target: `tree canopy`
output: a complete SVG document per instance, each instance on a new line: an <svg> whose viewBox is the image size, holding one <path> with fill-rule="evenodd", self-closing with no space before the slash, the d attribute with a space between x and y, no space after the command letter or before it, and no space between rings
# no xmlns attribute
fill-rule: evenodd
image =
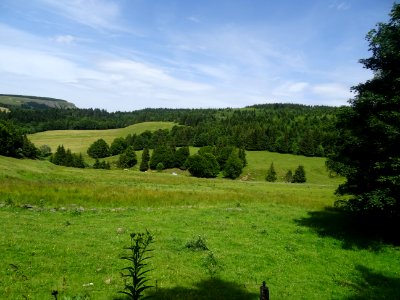
<svg viewBox="0 0 400 300"><path fill-rule="evenodd" d="M385 218L398 218L400 214L400 4L394 4L390 16L390 21L386 23L380 23L366 35L372 57L360 60L364 67L374 72L373 78L353 88L357 95L350 102L351 107L341 108L336 125L339 135L335 142L336 148L333 154L329 155L327 166L332 170L346 177L346 182L337 189L338 195L350 195L351 199L346 202L346 207L352 211L364 215Z"/></svg>

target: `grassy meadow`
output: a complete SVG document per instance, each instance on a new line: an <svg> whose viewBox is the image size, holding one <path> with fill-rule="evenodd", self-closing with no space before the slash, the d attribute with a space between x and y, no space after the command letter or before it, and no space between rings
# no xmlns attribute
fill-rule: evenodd
<svg viewBox="0 0 400 300"><path fill-rule="evenodd" d="M118 292L124 287L120 272L127 262L120 259L129 243L129 233L148 229L154 236L154 256L151 260L150 284L156 286L148 291L157 299L259 299L259 285L265 280L270 290L271 299L396 299L400 294L400 247L358 234L350 219L331 208L335 199L333 193L341 178L329 178L324 166L324 159L263 152L247 152L248 165L239 180L193 178L186 173L169 170L162 172L139 172L134 168L126 171L115 169L110 170L78 169L56 166L46 161L19 160L0 156L0 250L0 299L53 299L51 292L57 289L60 299L124 299ZM263 180L271 161L280 177L300 164L304 165L307 177L306 184L268 183ZM187 247L188 242L199 239L205 240L208 250L193 251ZM78 150L79 142L54 139L55 148L59 143L70 149L75 142ZM46 139L46 132L30 136L35 144ZM96 135L83 140L82 145L105 135ZM65 132L65 137L73 138L74 133ZM109 131L103 131L110 139L114 139Z"/></svg>

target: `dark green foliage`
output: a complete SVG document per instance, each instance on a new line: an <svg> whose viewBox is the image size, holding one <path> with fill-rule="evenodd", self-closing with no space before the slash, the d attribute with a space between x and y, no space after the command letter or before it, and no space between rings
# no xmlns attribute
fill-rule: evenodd
<svg viewBox="0 0 400 300"><path fill-rule="evenodd" d="M160 172L165 169L165 167L163 163L161 162L159 162L156 167L156 169L159 173Z"/></svg>
<svg viewBox="0 0 400 300"><path fill-rule="evenodd" d="M370 31L366 38L369 43L369 50L373 53L370 58L360 60L364 67L374 72L373 78L353 88L356 93L355 98L350 101L351 106L340 110L337 123L338 137L335 141L336 145L334 154L330 154L327 163L329 169L345 177L347 181L336 190L339 195L350 195L350 199L347 203L347 208L356 213L365 216L373 216L376 221L381 220L398 219L400 215L400 67L400 4L394 4L390 15L391 19L388 23L379 23L376 28Z"/></svg>
<svg viewBox="0 0 400 300"><path fill-rule="evenodd" d="M140 165L139 170L143 172L148 170L149 168L149 163L150 157L149 150L148 148L144 148L143 153L142 151L142 156Z"/></svg>
<svg viewBox="0 0 400 300"><path fill-rule="evenodd" d="M271 163L270 167L267 172L266 179L266 181L271 182L275 182L277 179L277 174L274 167L273 163Z"/></svg>
<svg viewBox="0 0 400 300"><path fill-rule="evenodd" d="M198 154L200 155L204 155L205 153L209 153L215 156L215 158L217 154L217 150L216 147L208 145L207 146L203 146L198 150Z"/></svg>
<svg viewBox="0 0 400 300"><path fill-rule="evenodd" d="M237 151L233 151L224 165L223 172L223 176L226 178L235 179L239 177L242 172L243 168L243 161L239 158L238 153L235 152Z"/></svg>
<svg viewBox="0 0 400 300"><path fill-rule="evenodd" d="M225 168L225 164L233 152L236 150L234 146L225 146L223 147L215 148L215 154L214 154L216 157L221 169L223 169Z"/></svg>
<svg viewBox="0 0 400 300"><path fill-rule="evenodd" d="M293 174L291 170L288 170L287 173L286 173L284 178L285 182L292 183L293 181Z"/></svg>
<svg viewBox="0 0 400 300"><path fill-rule="evenodd" d="M35 146L26 136L27 135L22 135L22 143L21 153L23 157L33 159L37 158L39 155L39 151Z"/></svg>
<svg viewBox="0 0 400 300"><path fill-rule="evenodd" d="M110 146L110 153L112 156L120 154L124 152L127 147L127 144L126 139L122 138L123 137L119 137L114 139Z"/></svg>
<svg viewBox="0 0 400 300"><path fill-rule="evenodd" d="M174 156L175 152L175 148L162 144L156 147L153 151L150 160L149 165L152 170L156 169L158 163L163 163L163 164L166 169L173 168L175 165L175 158Z"/></svg>
<svg viewBox="0 0 400 300"><path fill-rule="evenodd" d="M87 151L88 155L93 158L102 158L110 156L110 150L109 146L105 140L103 139L99 139L90 145Z"/></svg>
<svg viewBox="0 0 400 300"><path fill-rule="evenodd" d="M301 165L297 167L294 173L292 180L293 183L305 183L306 181L306 175L303 165L302 167Z"/></svg>
<svg viewBox="0 0 400 300"><path fill-rule="evenodd" d="M95 162L93 166L94 169L104 169L108 170L112 168L111 167L109 163L110 162L107 162L103 160L104 161L100 161L96 157Z"/></svg>
<svg viewBox="0 0 400 300"><path fill-rule="evenodd" d="M209 250L205 238L199 235L199 236L193 238L189 241L185 245L187 249L194 251L204 251Z"/></svg>
<svg viewBox="0 0 400 300"><path fill-rule="evenodd" d="M125 151L124 153L120 154L117 164L119 168L130 168L136 165L137 163L137 157L135 152L133 146L128 146Z"/></svg>
<svg viewBox="0 0 400 300"><path fill-rule="evenodd" d="M50 162L57 165L70 167L81 168L85 168L85 163L83 158L81 154L73 154L70 149L65 149L63 145L59 145L57 148L56 152L50 157Z"/></svg>
<svg viewBox="0 0 400 300"><path fill-rule="evenodd" d="M144 233L130 233L131 245L123 249L129 250L129 255L121 257L121 259L129 261L130 266L123 268L121 275L125 280L125 286L124 291L119 292L125 294L131 299L136 300L143 298L143 292L153 286L146 285L149 280L147 277L149 272L152 271L148 267L147 261L150 259L149 252L154 251L148 248L153 241L153 236L147 231Z"/></svg>
<svg viewBox="0 0 400 300"><path fill-rule="evenodd" d="M42 157L47 157L51 155L52 151L51 152L51 147L47 145L44 145L40 146L38 150L39 152L39 156Z"/></svg>
<svg viewBox="0 0 400 300"><path fill-rule="evenodd" d="M39 154L38 150L30 140L15 127L11 123L5 122L0 120L0 155L13 157L20 158L24 157L29 158L37 158Z"/></svg>
<svg viewBox="0 0 400 300"><path fill-rule="evenodd" d="M190 155L190 151L188 146L183 146L176 150L175 155L175 165L176 167L184 170L186 168L185 165L185 164L187 160Z"/></svg>
<svg viewBox="0 0 400 300"><path fill-rule="evenodd" d="M165 121L178 122L180 126L174 126L171 131L161 130L154 133L146 132L139 135L132 135L125 141L129 145L133 145L135 150L141 150L147 147L153 148L166 141L169 145L182 146L195 146L199 147L213 145L233 146L249 150L265 150L314 156L332 153L334 138L338 135L334 125L337 108L288 104L266 104L248 107L241 109L147 109L130 112L117 112L111 113L98 109L72 109L28 110L19 108L13 109L8 113L0 112L0 120L11 120L26 131L31 133L41 131L56 129L105 129L125 127L132 124L149 121Z"/></svg>
<svg viewBox="0 0 400 300"><path fill-rule="evenodd" d="M217 176L220 170L218 163L214 155L207 152L202 155L196 154L188 157L187 163L187 167L192 176L198 177L209 178L213 178Z"/></svg>
<svg viewBox="0 0 400 300"><path fill-rule="evenodd" d="M240 147L238 154L239 158L242 160L243 166L244 168L247 164L246 153L245 149L241 148Z"/></svg>

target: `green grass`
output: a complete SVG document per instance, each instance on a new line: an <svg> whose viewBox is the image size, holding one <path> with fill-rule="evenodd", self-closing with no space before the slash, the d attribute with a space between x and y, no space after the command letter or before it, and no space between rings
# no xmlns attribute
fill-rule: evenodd
<svg viewBox="0 0 400 300"><path fill-rule="evenodd" d="M151 290L156 299L258 299L259 285L265 280L270 289L272 299L394 299L400 294L400 247L358 235L347 226L351 221L330 208L334 201L333 191L340 179L328 178L322 159L282 155L265 152L248 152L246 174L250 173L251 180L199 179L191 177L184 173L174 176L169 171L161 173L114 170L75 169L56 166L46 161L17 160L0 156L0 250L0 293L2 299L51 299L51 290L58 290L61 296L71 297L88 295L93 299L117 299L123 284L119 271L127 264L119 258L123 253L122 247L129 245L129 232L149 230L155 238L150 284L158 286ZM279 174L300 164L305 166L309 182L305 184L267 183L262 179L272 160ZM192 251L186 247L187 243L199 236L203 237L216 262L216 266L211 273L207 263L210 251Z"/></svg>
<svg viewBox="0 0 400 300"><path fill-rule="evenodd" d="M38 147L42 145L49 145L54 153L59 145L63 144L65 148L69 148L74 153L81 153L85 155L88 148L93 142L101 138L102 138L110 145L116 137L125 137L129 134L139 134L146 130L154 131L158 129L170 129L177 124L170 122L146 122L132 125L124 128L104 130L56 130L37 133L29 135L29 139Z"/></svg>

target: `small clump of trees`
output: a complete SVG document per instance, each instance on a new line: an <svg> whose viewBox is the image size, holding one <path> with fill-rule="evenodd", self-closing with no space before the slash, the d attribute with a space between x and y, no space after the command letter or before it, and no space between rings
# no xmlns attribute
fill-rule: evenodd
<svg viewBox="0 0 400 300"><path fill-rule="evenodd" d="M221 170L224 178L235 179L239 177L246 163L244 151L231 146L220 147L210 146L203 146L198 151L198 153L188 157L185 165L192 176L206 178L214 178L218 176Z"/></svg>
<svg viewBox="0 0 400 300"><path fill-rule="evenodd" d="M288 170L284 177L283 178L285 182L292 183L305 183L307 179L306 178L306 173L304 167L305 166L300 165L295 169L294 174L293 174L292 170ZM265 180L269 182L274 182L278 179L276 170L273 163L271 163L270 167L267 172Z"/></svg>
<svg viewBox="0 0 400 300"><path fill-rule="evenodd" d="M10 123L6 121L0 121L0 155L18 158L28 158L33 159L38 158L39 154L39 150L35 146L27 137L27 136Z"/></svg>
<svg viewBox="0 0 400 300"><path fill-rule="evenodd" d="M69 167L81 168L85 168L86 165L82 156L82 154L78 154L72 153L70 149L65 149L64 145L59 145L57 148L56 152L50 156L50 162L57 165Z"/></svg>

